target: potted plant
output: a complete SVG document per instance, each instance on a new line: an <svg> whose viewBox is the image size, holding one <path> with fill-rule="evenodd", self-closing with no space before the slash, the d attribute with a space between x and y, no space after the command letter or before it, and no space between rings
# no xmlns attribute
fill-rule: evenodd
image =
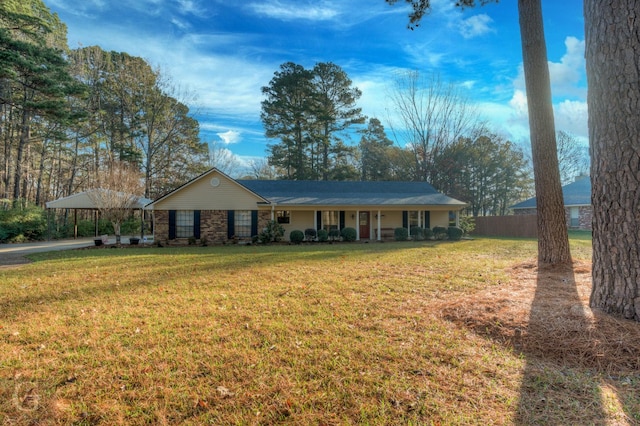
<svg viewBox="0 0 640 426"><path fill-rule="evenodd" d="M138 245L140 240L140 238L136 237L130 237L129 240L130 244L133 245Z"/></svg>

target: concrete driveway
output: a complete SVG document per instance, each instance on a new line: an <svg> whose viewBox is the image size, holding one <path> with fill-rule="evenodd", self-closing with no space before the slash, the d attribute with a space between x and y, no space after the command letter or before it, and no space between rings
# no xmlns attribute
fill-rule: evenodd
<svg viewBox="0 0 640 426"><path fill-rule="evenodd" d="M30 243L14 244L0 244L0 267L17 265L29 263L28 259L23 256L29 254L43 252L67 250L93 246L94 244L94 237L86 238L44 241ZM129 239L126 237L122 237L121 244L129 244ZM115 236L109 236L109 244L115 244Z"/></svg>

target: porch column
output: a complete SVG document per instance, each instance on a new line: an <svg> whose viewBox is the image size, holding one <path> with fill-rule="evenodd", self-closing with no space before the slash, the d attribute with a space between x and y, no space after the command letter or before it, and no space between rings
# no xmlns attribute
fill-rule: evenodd
<svg viewBox="0 0 640 426"><path fill-rule="evenodd" d="M314 229L318 230L317 215L317 210L314 210L314 216L313 214L314 220Z"/></svg>
<svg viewBox="0 0 640 426"><path fill-rule="evenodd" d="M271 211L270 214L270 219L271 221L275 221L275 205L272 205Z"/></svg>
<svg viewBox="0 0 640 426"><path fill-rule="evenodd" d="M460 225L460 211L456 211L455 214L455 219L456 227L459 227Z"/></svg>
<svg viewBox="0 0 640 426"><path fill-rule="evenodd" d="M381 212L382 211L378 210L377 215L377 241L381 241Z"/></svg>
<svg viewBox="0 0 640 426"><path fill-rule="evenodd" d="M360 225L359 214L359 210L357 210L356 213L356 240L359 241L360 239Z"/></svg>

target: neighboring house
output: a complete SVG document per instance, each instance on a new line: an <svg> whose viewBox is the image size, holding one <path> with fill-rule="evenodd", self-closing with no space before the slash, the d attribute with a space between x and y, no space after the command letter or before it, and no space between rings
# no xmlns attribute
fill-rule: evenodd
<svg viewBox="0 0 640 426"><path fill-rule="evenodd" d="M292 230L345 228L352 227L356 229L358 240L380 240L386 237L393 237L394 228L417 226L424 228L438 226L447 227L452 220L457 222L459 212L466 204L436 191L429 183L420 182L287 181L279 180L235 180L214 168L151 203L147 208L154 211L154 237L156 241L186 240L190 238L203 239L211 243L248 239L258 234L270 220L275 220L285 228L285 240Z"/></svg>
<svg viewBox="0 0 640 426"><path fill-rule="evenodd" d="M572 229L592 230L592 224L591 187L591 181L589 176L580 176L572 183L562 187L567 222L567 226ZM514 205L511 207L516 215L521 214L536 214L536 198L534 197Z"/></svg>

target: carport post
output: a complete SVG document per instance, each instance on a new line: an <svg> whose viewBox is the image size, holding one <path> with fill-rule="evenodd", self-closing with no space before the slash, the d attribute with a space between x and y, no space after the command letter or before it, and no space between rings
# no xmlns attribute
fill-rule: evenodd
<svg viewBox="0 0 640 426"><path fill-rule="evenodd" d="M77 217L77 209L74 209L74 239L77 239L78 235Z"/></svg>

